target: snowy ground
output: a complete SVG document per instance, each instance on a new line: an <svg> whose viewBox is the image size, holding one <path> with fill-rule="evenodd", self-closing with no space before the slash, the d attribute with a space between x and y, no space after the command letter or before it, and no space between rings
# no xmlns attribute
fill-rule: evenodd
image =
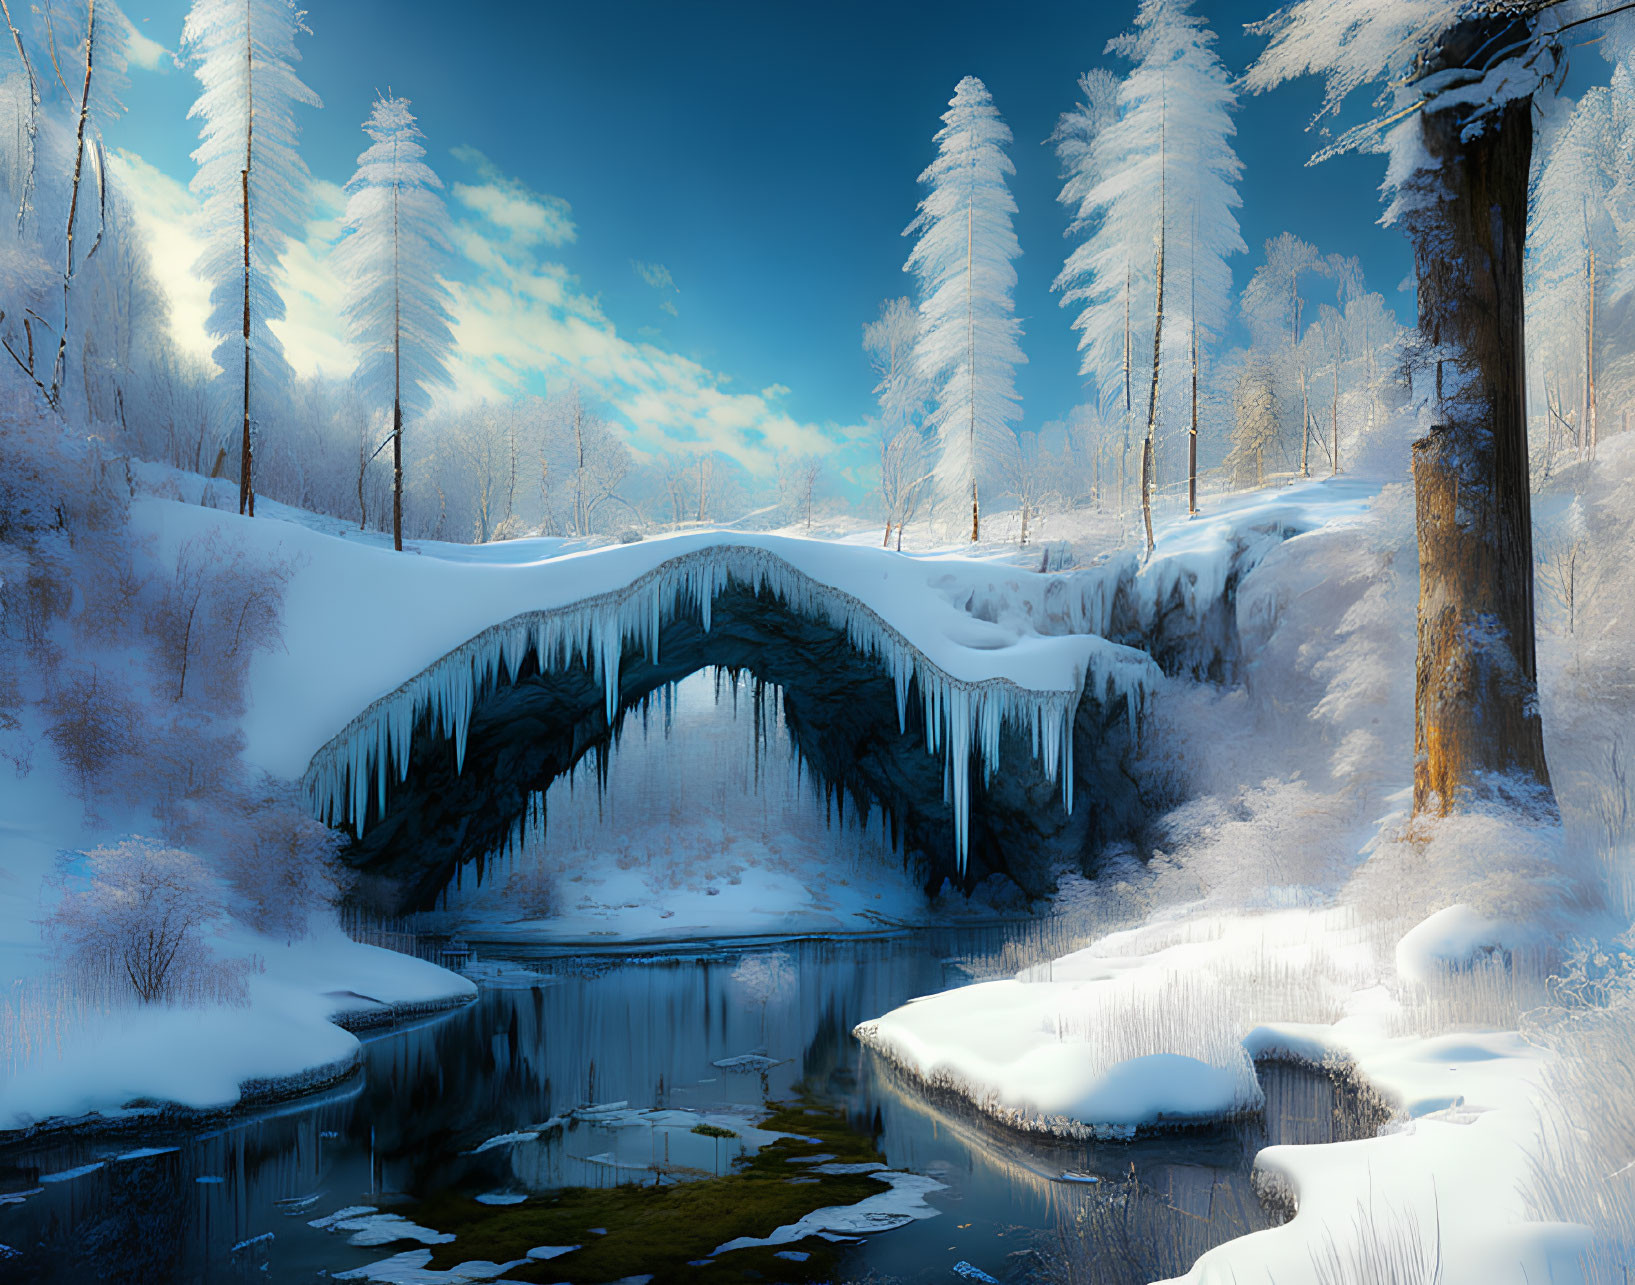
<svg viewBox="0 0 1635 1285"><path fill-rule="evenodd" d="M349 1066L358 1048L358 1038L330 1022L331 1015L378 1015L462 1002L476 993L471 981L421 960L351 941L331 924L292 944L224 919L208 945L223 959L257 958L265 967L248 977L248 1005L196 1008L97 1001L56 980L41 940L40 923L50 909L59 856L70 856L129 835L159 833L146 809L99 801L100 814L92 816L37 728L23 728L35 748L28 775L0 768L0 978L0 1134L49 1121L61 1123L96 1114L106 1119L132 1114L126 1103L172 1103L201 1111L234 1106L246 1082L298 1081L313 1072Z"/></svg>
<svg viewBox="0 0 1635 1285"><path fill-rule="evenodd" d="M1627 706L1628 623L1617 593L1585 572L1541 601L1541 670L1566 828L1507 815L1466 817L1407 830L1405 785L1410 761L1413 594L1411 496L1392 486L1342 524L1287 542L1241 585L1237 616L1248 662L1242 689L1216 692L1171 683L1159 691L1153 718L1192 800L1161 820L1142 888L1158 910L1138 930L1086 933L1081 949L981 984L916 1000L859 1027L858 1035L922 1084L959 1094L1015 1127L1108 1137L1257 1107L1253 1060L1281 1056L1358 1075L1396 1114L1379 1137L1328 1146L1269 1148L1257 1161L1269 1187L1299 1210L1290 1223L1215 1248L1181 1278L1191 1282L1440 1280L1444 1285L1618 1279L1622 1258L1586 1256L1591 1229L1552 1217L1614 1223L1628 1202L1627 1130L1584 1126L1584 1115L1620 1109L1625 1072L1561 1074L1564 1041L1535 1034L1544 1014L1594 1033L1576 1046L1616 1060L1627 1050L1628 916L1616 912L1630 876L1606 838L1618 817L1619 763L1604 756ZM1576 554L1602 539L1611 565L1628 539L1616 479L1635 474L1635 452L1620 440L1597 486L1569 480L1602 528L1580 530ZM1590 948L1590 1007L1564 1011L1547 981L1584 939L1622 943ZM1544 513L1569 506L1547 496ZM1608 902L1595 885L1611 875Z"/></svg>
<svg viewBox="0 0 1635 1285"><path fill-rule="evenodd" d="M762 737L757 743L747 678L735 694L730 676L698 673L676 685L668 717L629 729L610 756L603 789L592 766L554 784L542 795L516 850L493 864L479 886L469 866L428 924L456 931L466 940L598 944L878 932L934 923L969 922L1015 915L1025 910L1013 888L986 888L970 899L948 892L928 900L916 868L895 849L877 810L864 822L851 811L839 816L794 755L775 692L763 711Z"/></svg>

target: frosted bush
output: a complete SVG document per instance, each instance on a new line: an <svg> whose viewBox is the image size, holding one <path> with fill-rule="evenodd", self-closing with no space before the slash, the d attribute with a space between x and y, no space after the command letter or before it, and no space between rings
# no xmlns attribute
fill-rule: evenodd
<svg viewBox="0 0 1635 1285"><path fill-rule="evenodd" d="M236 728L220 728L210 719L183 712L162 721L152 720L134 775L126 784L130 797L150 802L167 838L181 845L197 845L212 829L217 810L223 806L242 769L238 757L244 739Z"/></svg>
<svg viewBox="0 0 1635 1285"><path fill-rule="evenodd" d="M246 962L217 960L203 938L223 912L211 873L194 854L136 837L87 852L82 886L66 890L43 925L45 935L69 973L91 978L106 977L128 984L130 992L143 1003L204 998L244 1002Z"/></svg>
<svg viewBox="0 0 1635 1285"><path fill-rule="evenodd" d="M244 550L216 530L184 541L177 552L173 570L148 609L145 625L155 644L151 657L163 694L176 703L190 696L202 697L223 713L242 711L244 681L250 659L255 651L278 645L281 639L283 589L291 569L283 563L247 557Z"/></svg>
<svg viewBox="0 0 1635 1285"><path fill-rule="evenodd" d="M515 872L507 879L503 892L506 903L515 908L520 918L541 919L551 916L558 910L558 892L552 872L536 864Z"/></svg>
<svg viewBox="0 0 1635 1285"><path fill-rule="evenodd" d="M137 742L141 711L116 682L92 664L69 671L41 704L46 720L46 736L61 760L77 780L82 797L89 803L93 789L119 761L131 753Z"/></svg>
<svg viewBox="0 0 1635 1285"><path fill-rule="evenodd" d="M1542 1218L1590 1225L1595 1240L1582 1261L1585 1278L1594 1285L1621 1285L1635 1269L1635 943L1629 930L1611 942L1580 942L1552 982L1552 1004L1530 1014L1525 1033L1558 1055L1548 1071L1527 1195L1533 1214Z"/></svg>
<svg viewBox="0 0 1635 1285"><path fill-rule="evenodd" d="M229 906L236 918L263 933L292 941L307 935L312 917L332 905L347 887L346 873L336 858L339 837L301 808L289 786L266 783L264 794L238 795L221 808L223 832L215 865L233 886Z"/></svg>

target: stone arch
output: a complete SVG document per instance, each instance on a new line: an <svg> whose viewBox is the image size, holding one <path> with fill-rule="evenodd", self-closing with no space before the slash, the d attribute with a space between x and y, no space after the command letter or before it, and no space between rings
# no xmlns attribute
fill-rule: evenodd
<svg viewBox="0 0 1635 1285"><path fill-rule="evenodd" d="M1053 868L1077 863L1133 811L1133 785L1109 764L1119 763L1152 665L1126 648L1095 649L1080 691L1034 691L1002 679L962 681L942 669L862 602L808 577L763 548L721 545L674 558L631 584L561 611L523 613L478 635L361 713L314 757L305 782L315 812L351 836L342 858L357 871L356 901L391 914L426 907L459 866L501 849L521 821L530 796L613 740L626 713L667 684L714 665L782 688L786 720L804 759L843 801L882 807L906 849L929 857L935 883L947 874L968 885L990 873L1006 874L1032 895L1049 890Z"/></svg>

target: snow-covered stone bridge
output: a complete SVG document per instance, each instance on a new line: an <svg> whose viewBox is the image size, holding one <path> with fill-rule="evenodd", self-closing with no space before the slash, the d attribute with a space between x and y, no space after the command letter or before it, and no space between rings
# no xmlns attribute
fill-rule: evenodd
<svg viewBox="0 0 1635 1285"><path fill-rule="evenodd" d="M357 897L387 912L427 906L462 864L501 850L519 827L531 797L609 740L625 713L665 686L709 666L740 670L783 689L785 717L801 754L830 787L886 811L906 847L931 856L935 871L974 880L997 870L1032 892L1046 891L1051 870L1129 825L1136 800L1122 763L1140 706L1164 667L1206 669L1230 662L1232 584L1269 546L1311 523L1288 510L1189 527L1145 567L1123 554L1083 571L1045 575L998 562L897 554L869 546L709 531L567 553L558 540L528 540L478 547L425 544L409 555L301 525L231 520L208 510L156 503L150 515L167 543L227 521L240 536L293 558L283 651L258 657L252 672L246 756L275 776L302 780L315 813L353 838L345 856L359 873Z"/></svg>

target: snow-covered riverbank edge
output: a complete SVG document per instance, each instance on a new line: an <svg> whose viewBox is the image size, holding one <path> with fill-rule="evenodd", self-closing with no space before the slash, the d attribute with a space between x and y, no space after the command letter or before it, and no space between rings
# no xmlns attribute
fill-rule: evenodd
<svg viewBox="0 0 1635 1285"><path fill-rule="evenodd" d="M1540 1106L1555 1055L1515 1032L1446 1021L1402 1001L1389 965L1380 964L1364 930L1343 910L1181 916L1106 937L1080 952L996 980L920 998L856 1028L857 1036L928 1100L968 1109L1021 1132L1113 1142L1219 1124L1261 1109L1256 1067L1277 1061L1342 1077L1376 1100L1390 1120L1376 1136L1328 1144L1267 1147L1255 1160L1256 1188L1288 1221L1210 1250L1180 1280L1191 1282L1327 1279L1313 1265L1338 1256L1342 1280L1363 1280L1391 1245L1434 1246L1444 1285L1581 1279L1587 1228L1539 1221L1525 1197L1535 1173ZM1261 1015L1303 1011L1328 1021L1255 1021ZM1478 967L1471 984L1487 984Z"/></svg>
<svg viewBox="0 0 1635 1285"><path fill-rule="evenodd" d="M216 1119L328 1089L355 1074L361 1062L362 1032L377 1038L408 1024L462 1007L476 999L477 987L471 980L423 960L349 940L336 929L327 929L295 943L263 950L267 969L250 980L246 1005L135 1006L48 1034L53 1043L0 1082L0 1147L49 1135L82 1132L128 1133L161 1126L199 1127Z"/></svg>

